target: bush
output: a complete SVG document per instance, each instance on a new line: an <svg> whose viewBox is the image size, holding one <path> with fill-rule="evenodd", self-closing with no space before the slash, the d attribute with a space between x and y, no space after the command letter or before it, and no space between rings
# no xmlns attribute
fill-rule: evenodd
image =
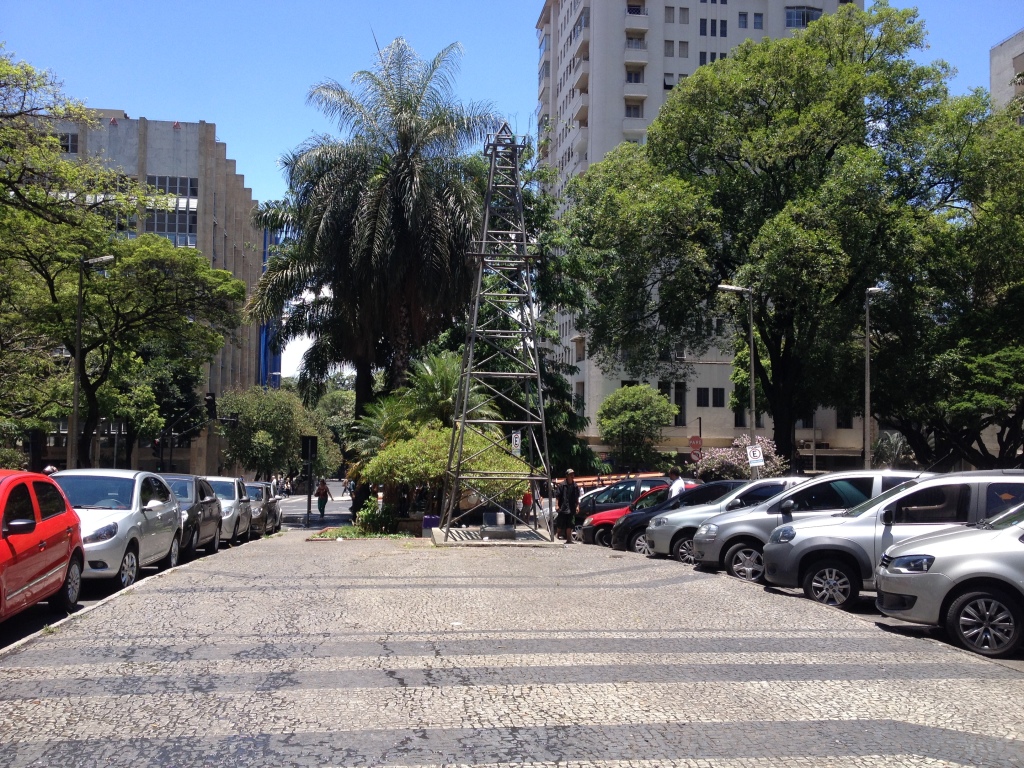
<svg viewBox="0 0 1024 768"><path fill-rule="evenodd" d="M397 510L394 504L386 504L379 508L375 498L369 498L358 512L356 524L361 531L368 534L391 534L397 532Z"/></svg>
<svg viewBox="0 0 1024 768"><path fill-rule="evenodd" d="M691 466L693 474L702 480L707 481L726 479L746 479L750 477L750 468L748 463L746 449L750 442L749 435L745 434L735 439L731 448L707 448L702 453L702 458ZM776 453L774 441L767 437L757 435L757 443L762 449L765 465L759 468L760 478L784 476L789 470L789 464Z"/></svg>

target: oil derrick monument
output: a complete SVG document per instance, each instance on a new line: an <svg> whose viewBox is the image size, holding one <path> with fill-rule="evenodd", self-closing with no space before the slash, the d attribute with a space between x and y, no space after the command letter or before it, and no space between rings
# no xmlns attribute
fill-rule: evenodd
<svg viewBox="0 0 1024 768"><path fill-rule="evenodd" d="M456 525L485 521L485 534L493 538L515 538L515 525L538 527L532 499L539 500L542 492L550 493L550 467L544 416L539 350L536 335L536 301L533 284L536 261L528 252L519 169L521 156L527 145L505 125L489 137L484 151L490 162L481 238L467 257L477 269L447 468L442 529L446 541Z"/></svg>

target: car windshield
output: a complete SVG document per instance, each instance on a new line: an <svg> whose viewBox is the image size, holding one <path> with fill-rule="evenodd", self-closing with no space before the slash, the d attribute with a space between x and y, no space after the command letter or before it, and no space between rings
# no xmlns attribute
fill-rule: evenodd
<svg viewBox="0 0 1024 768"><path fill-rule="evenodd" d="M1001 530L1015 526L1021 525L1024 521L1024 504L1022 504L1011 508L996 517L989 520L987 527L992 529Z"/></svg>
<svg viewBox="0 0 1024 768"><path fill-rule="evenodd" d="M892 497L912 487L919 482L916 480L909 480L892 488L876 497L870 498L859 504L837 515L847 517L856 517L883 503Z"/></svg>
<svg viewBox="0 0 1024 768"><path fill-rule="evenodd" d="M263 501L263 486L251 485L247 484L245 487L246 491L250 498L259 501Z"/></svg>
<svg viewBox="0 0 1024 768"><path fill-rule="evenodd" d="M214 491L219 499L226 500L235 500L236 497L235 482L227 480L210 480L209 482Z"/></svg>
<svg viewBox="0 0 1024 768"><path fill-rule="evenodd" d="M136 481L132 478L86 475L72 475L62 476L56 475L52 478L58 483L74 507L80 509L128 509L132 506Z"/></svg>
<svg viewBox="0 0 1024 768"><path fill-rule="evenodd" d="M178 500L191 503L194 499L194 491L195 485L192 480L184 479L167 479L172 491Z"/></svg>

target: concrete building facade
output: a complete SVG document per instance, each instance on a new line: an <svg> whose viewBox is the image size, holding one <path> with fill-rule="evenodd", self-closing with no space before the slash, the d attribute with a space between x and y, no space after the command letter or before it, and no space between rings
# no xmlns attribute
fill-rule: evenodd
<svg viewBox="0 0 1024 768"><path fill-rule="evenodd" d="M542 159L559 171L549 191L561 199L568 181L623 141L644 143L647 129L675 86L701 66L728 57L730 50L746 39L781 38L850 0L814 0L805 6L796 0L691 0L684 4L651 0L544 0L536 26L539 48L537 128ZM729 407L733 361L730 329L721 327L722 348L685 360L686 376L673 381L648 381L679 407L679 414L664 431L663 451L689 454L689 436L701 434L705 447L725 447L747 430L748 411L733 412ZM569 313L555 315L562 346L553 351L558 358L579 368L571 383L591 423L584 437L602 455L613 448L600 442L596 413L604 399L619 387L636 382L621 371L604 372L588 355L585 336ZM796 438L805 466L856 466L862 459L863 421L848 415L820 411L797 425ZM757 425L760 434L771 434L772 424L768 419ZM853 2L863 10L863 0Z"/></svg>
<svg viewBox="0 0 1024 768"><path fill-rule="evenodd" d="M200 249L214 268L227 270L245 283L247 294L253 290L264 269L270 246L269 234L252 226L249 218L256 203L233 159L228 158L226 145L217 139L215 123L132 119L122 110L94 110L90 125L64 124L58 127L68 156L90 157L119 172L175 197L173 210L147 211L135 222L118 225L122 236L133 237L146 233L167 237L178 247ZM268 330L244 324L229 338L208 368L206 390L216 395L260 384L278 386L281 357L270 352ZM213 474L228 470L223 465L223 440L210 428L198 435L178 437L172 464L166 443L163 469ZM108 424L98 439L105 466L109 466L118 428ZM158 461L146 447L134 452L133 463L140 468L156 469Z"/></svg>
<svg viewBox="0 0 1024 768"><path fill-rule="evenodd" d="M1016 96L1024 92L1024 86L1015 86L1012 82L1015 76L1024 71L1024 28L990 48L990 90L993 106L999 108L1004 107Z"/></svg>

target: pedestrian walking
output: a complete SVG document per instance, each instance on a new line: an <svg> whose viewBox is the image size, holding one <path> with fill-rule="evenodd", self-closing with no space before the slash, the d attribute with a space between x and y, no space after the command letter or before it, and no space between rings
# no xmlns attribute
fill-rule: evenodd
<svg viewBox="0 0 1024 768"><path fill-rule="evenodd" d="M669 498L673 498L682 493L685 489L685 482L681 476L681 469L677 466L673 466L669 471L669 477L672 482L670 487Z"/></svg>
<svg viewBox="0 0 1024 768"><path fill-rule="evenodd" d="M580 487L576 484L574 470L570 468L566 471L565 482L558 488L557 505L557 513L555 519L555 538L559 538L559 533L564 533L564 539L567 545L572 543L572 532L576 515L578 511L580 495Z"/></svg>
<svg viewBox="0 0 1024 768"><path fill-rule="evenodd" d="M321 478L314 494L317 498L318 510L322 521L324 519L328 497L332 501L334 500L325 478Z"/></svg>

